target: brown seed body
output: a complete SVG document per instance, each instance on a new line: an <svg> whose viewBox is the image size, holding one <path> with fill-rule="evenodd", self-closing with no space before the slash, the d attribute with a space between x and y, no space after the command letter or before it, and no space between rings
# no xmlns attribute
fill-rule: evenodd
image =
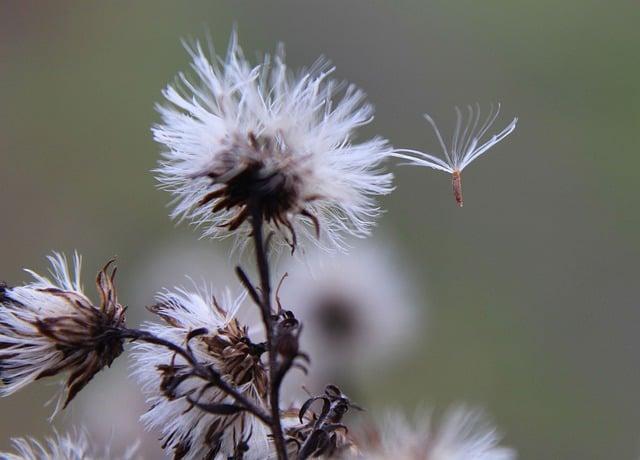
<svg viewBox="0 0 640 460"><path fill-rule="evenodd" d="M452 175L452 183L455 199L458 206L461 207L463 206L462 183L461 180L461 171L455 170Z"/></svg>

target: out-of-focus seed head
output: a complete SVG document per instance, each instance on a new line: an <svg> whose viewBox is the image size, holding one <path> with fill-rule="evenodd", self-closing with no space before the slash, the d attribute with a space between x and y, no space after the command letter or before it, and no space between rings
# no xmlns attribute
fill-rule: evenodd
<svg viewBox="0 0 640 460"><path fill-rule="evenodd" d="M108 446L97 448L93 445L86 432L82 430L77 430L63 436L56 432L54 436L47 438L44 444L32 438L15 438L11 440L15 451L0 453L0 457L4 460L43 460L47 459L56 460L132 460L137 457L137 444L131 445L123 454L114 454Z"/></svg>
<svg viewBox="0 0 640 460"><path fill-rule="evenodd" d="M394 459L415 460L514 460L518 457L515 451L500 445L501 437L497 430L485 420L481 412L458 406L448 409L438 425L434 426L430 412L422 411L412 420L399 413L388 413L382 422L371 425L360 434L355 436L359 452L346 458L350 460L390 460Z"/></svg>
<svg viewBox="0 0 640 460"><path fill-rule="evenodd" d="M383 242L374 238L356 243L349 254L330 254L317 250L308 252L306 261L291 260L283 269L289 274L283 283L281 291L282 303L295 312L304 329L300 337L300 348L310 356L309 374L292 373L285 382L287 397L304 395L299 388L304 385L317 391L328 381L337 383L353 392L357 386L378 375L381 367L387 368L410 358L418 337L426 333L426 317L419 308L420 302L413 283L411 270L406 267L406 259L394 251L388 239Z"/></svg>

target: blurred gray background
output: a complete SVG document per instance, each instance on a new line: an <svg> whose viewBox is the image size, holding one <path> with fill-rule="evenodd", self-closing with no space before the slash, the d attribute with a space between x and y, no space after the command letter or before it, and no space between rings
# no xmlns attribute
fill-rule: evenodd
<svg viewBox="0 0 640 460"><path fill-rule="evenodd" d="M465 208L456 209L447 176L423 168L395 168L397 191L383 202L387 212L379 222L386 233L394 235L423 290L429 318L418 351L390 370L382 369L366 390L365 405L413 407L420 401L441 408L456 400L484 405L523 459L632 459L640 455L640 386L638 274L640 215L637 202L640 106L640 6L637 1L364 1L174 2L149 0L136 2L0 1L0 278L12 284L26 280L21 267L45 270L44 256L52 250L80 250L85 256L85 285L93 296L92 276L100 264L115 253L119 256L120 293L135 323L155 292L139 278L152 253L178 239L192 241L203 260L226 251L226 244L196 240L199 235L186 225L175 226L167 217L168 194L156 191L151 173L159 155L149 133L162 87L189 64L179 38L203 38L209 30L218 49L223 51L235 21L246 55L272 50L279 40L287 45L288 63L296 68L326 54L337 66L336 76L359 84L377 107L376 120L362 135L384 134L395 146L436 150L435 138L420 114L430 112L449 133L454 104L503 102L499 129L515 114L521 121L515 133L465 172ZM42 406L55 389L41 383L0 402L0 447L7 448L9 437L50 432L46 418L52 410ZM118 392L93 390L81 396L99 419L106 406L117 412L128 403ZM87 411L73 407L55 423L83 425ZM100 376L95 387L109 389L111 376ZM114 372L125 373L127 359L121 359Z"/></svg>

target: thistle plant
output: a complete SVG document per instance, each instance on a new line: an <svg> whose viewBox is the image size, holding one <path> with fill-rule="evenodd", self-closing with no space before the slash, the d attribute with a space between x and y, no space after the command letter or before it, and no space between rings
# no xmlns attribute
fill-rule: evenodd
<svg viewBox="0 0 640 460"><path fill-rule="evenodd" d="M302 459L313 458L512 459L513 451L498 447L499 436L492 427L470 428L469 413L461 409L446 417L441 430L429 430L425 415L415 428L397 416L391 430L377 427L360 436L348 426L348 413L363 409L332 382L325 382L324 391L284 405L285 379L293 372L308 372L315 360L302 348L301 336L306 331L293 306L282 302L281 290L287 290L286 274L274 272L273 259L283 246L311 264L304 247L315 246L314 251L348 252L348 237L367 237L380 213L376 198L393 191L392 176L382 164L393 156L453 173L457 203L462 204L459 174L468 164L515 129L515 120L501 133L481 145L479 141L498 115L497 110L479 125L480 114L471 108L464 129L459 116L450 152L440 138L447 161L417 151L394 150L383 137L356 142L356 130L372 121L373 109L362 91L350 84L332 79L334 68L322 58L309 68L294 72L285 65L283 46L254 66L245 57L233 33L226 57L208 56L198 43L186 47L192 59L192 77L181 73L164 91L165 103L158 106L161 121L152 128L154 138L162 147L162 158L154 172L161 187L173 195L172 217L192 223L211 239L230 237L254 259L256 278L240 264L234 270L243 291L234 294L228 289L206 285L163 290L148 309L156 319L136 328L125 324L126 307L117 299L114 261L108 261L96 277L98 301L92 301L82 288L78 253L71 264L61 253L50 256L50 277L29 271L35 280L23 286L0 285L0 396L9 396L35 380L67 374L54 414L67 406L98 372L109 366L132 343L132 371L150 407L141 422L160 436L163 448L177 459ZM46 446L30 440L15 440L16 452L2 458L92 458L104 450L91 446L83 433L50 438ZM337 313L348 314L350 293L336 284L336 291L317 305L328 311L303 316L311 331L341 326L328 322L315 329L313 323ZM248 324L240 320L242 311L257 311L258 324ZM302 290L311 292L314 278L308 278ZM304 292L298 292L295 302L306 302ZM123 458L135 458L133 449ZM331 340L325 331L320 340Z"/></svg>

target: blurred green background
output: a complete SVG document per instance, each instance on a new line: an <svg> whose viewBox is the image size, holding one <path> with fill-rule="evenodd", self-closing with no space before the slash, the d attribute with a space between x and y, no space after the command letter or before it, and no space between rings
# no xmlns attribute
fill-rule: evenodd
<svg viewBox="0 0 640 460"><path fill-rule="evenodd" d="M0 2L0 230L1 240L0 277L10 283L23 282L22 266L44 270L44 256L54 249L69 251L76 248L85 255L87 287L97 266L113 254L119 255L121 298L131 306L133 320L154 292L141 292L137 275L141 260L173 238L192 239L201 255L226 251L225 244L195 241L199 235L186 225L175 226L167 217L168 194L157 191L150 172L159 157L148 128L157 118L153 108L162 87L189 64L179 38L202 38L209 30L218 49L223 50L235 21L246 55L272 50L279 40L287 45L288 62L295 67L309 64L324 54L337 65L336 75L362 86L377 109L377 118L364 134L381 133L396 146L435 150L435 139L420 114L430 112L446 130L452 126L453 104L503 102L500 129L515 114L521 121L515 133L465 172L465 208L456 209L446 175L419 168L395 168L397 191L386 200L381 226L396 237L424 290L430 316L419 353L369 384L367 404L412 407L420 400L440 408L456 400L484 405L523 459L632 459L640 455L640 385L638 275L640 215L638 208L640 93L640 5L634 1L362 1L176 2L150 1ZM39 385L0 402L0 447L7 447L9 437L50 431L46 418L52 410L42 406L54 389ZM113 408L127 401L97 390L82 396ZM82 414L72 407L56 424L83 424Z"/></svg>

